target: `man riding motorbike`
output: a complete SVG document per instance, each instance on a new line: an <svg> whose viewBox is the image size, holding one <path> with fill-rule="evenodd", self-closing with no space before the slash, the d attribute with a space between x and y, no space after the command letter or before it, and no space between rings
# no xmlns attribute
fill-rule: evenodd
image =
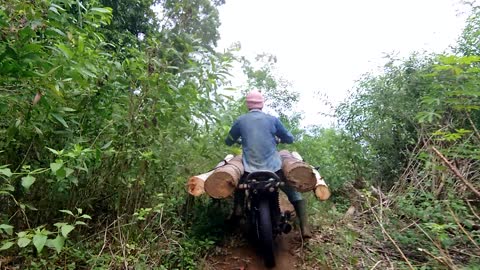
<svg viewBox="0 0 480 270"><path fill-rule="evenodd" d="M283 125L279 119L263 112L264 98L260 92L253 90L246 95L246 104L249 112L240 116L234 123L230 130L229 134L225 141L227 145L231 146L241 137L243 163L245 172L241 180L244 181L249 173L257 171L266 170L274 172L284 180L284 175L281 169L282 162L276 148L277 142L277 138L283 143L291 144L295 140L292 135ZM294 207L299 218L301 233L303 238L311 238L311 233L308 225L305 201L300 193L290 186L286 185L280 188L287 196ZM244 193L238 190L235 194L235 209L233 215L241 215L241 203L244 199Z"/></svg>

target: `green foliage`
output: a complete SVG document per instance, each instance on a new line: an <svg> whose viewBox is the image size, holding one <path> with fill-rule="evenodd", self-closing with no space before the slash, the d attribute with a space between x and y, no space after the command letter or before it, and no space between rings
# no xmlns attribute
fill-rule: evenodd
<svg viewBox="0 0 480 270"><path fill-rule="evenodd" d="M259 54L253 63L244 57L241 58L242 66L243 70L247 77L247 89L245 92L255 89L261 91L265 97L266 101L265 107L272 110L282 118L282 120L291 120L298 116L296 112L292 112L299 99L299 93L293 90L291 83L275 74L276 57L270 54Z"/></svg>
<svg viewBox="0 0 480 270"><path fill-rule="evenodd" d="M358 83L357 90L350 99L338 107L337 114L342 125L372 156L371 165L375 167L376 174L372 176L371 180L380 185L391 186L401 172L402 167L406 164L408 157L405 152L416 143L418 138L417 132L418 128L416 117L421 110L419 100L429 88L433 79L424 75L431 70L432 61L427 57L413 56L404 62L399 63L393 59L385 65L384 74L377 76L367 75ZM435 114L424 114L422 118L431 119Z"/></svg>
<svg viewBox="0 0 480 270"><path fill-rule="evenodd" d="M135 37L141 34L147 35L154 34L158 27L158 21L152 8L152 6L160 1L157 0L127 1L126 1L101 0L100 3L104 6L112 8L112 13L113 17L111 23L105 27L112 36L126 30ZM120 35L123 37L127 37L127 35ZM119 39L115 40L119 42Z"/></svg>
<svg viewBox="0 0 480 270"><path fill-rule="evenodd" d="M164 17L161 23L161 27L169 32L181 35L185 34L190 35L197 39L201 40L202 46L211 50L216 45L219 38L218 29L220 25L219 16L217 7L222 5L226 2L223 0L216 0L212 1L208 0L182 0L178 1L168 0L159 0L158 3L162 8L162 12Z"/></svg>
<svg viewBox="0 0 480 270"><path fill-rule="evenodd" d="M190 1L152 0L126 1L94 0L36 0L30 1L13 0L0 2L0 200L0 251L6 255L18 254L24 266L30 269L128 268L149 269L195 269L198 261L226 232L224 221L230 205L201 199L194 201L185 194L184 184L187 177L208 170L232 149L223 146L223 140L234 118L245 111L244 102L220 93L219 89L227 89L232 61L239 60L247 77L247 89L261 89L267 97L267 104L297 137L297 143L290 148L298 151L310 164L317 166L333 190L337 190L347 181L363 178L389 187L398 179L416 186L395 202L398 211L390 224L405 227L404 222L414 220L419 224L393 236L403 247L417 243L419 248L433 240L443 249L470 248L479 238L474 231L474 214L462 199L470 195L426 149L416 150L417 142L435 145L471 179L477 176L480 111L478 84L478 15L476 9L467 25L456 55L414 56L404 61L391 60L381 75L367 75L359 82L357 92L336 110L341 121L341 130L314 128L304 132L300 127L301 114L292 111L298 100L298 93L292 90L292 85L275 73L275 57L268 54L259 55L254 63L235 55L236 47L224 53L215 52L219 22L217 9L224 1L195 0ZM354 230L342 230L341 246L351 250L360 236ZM408 181L400 177L412 162L417 167ZM352 256L350 264L357 265L358 257ZM470 258L464 265L474 265L475 260ZM315 250L319 256L325 257L328 253ZM440 250L431 248L431 254L440 254ZM340 207L347 206L339 197Z"/></svg>
<svg viewBox="0 0 480 270"><path fill-rule="evenodd" d="M456 52L462 55L470 56L471 55L476 55L476 56L480 55L478 35L480 28L480 10L478 6L473 6L472 12L467 20L466 24L458 42L458 46L455 49Z"/></svg>
<svg viewBox="0 0 480 270"><path fill-rule="evenodd" d="M0 194L2 202L0 206L0 248L7 254L20 250L22 256L29 257L25 264L33 267L53 269L68 256L72 263L68 266L75 268L77 263L95 266L97 255L101 248L87 243L80 244L82 234L90 235L102 226L102 220L129 218L135 226L126 228L129 233L136 234L141 226L187 229L183 218L185 197L184 184L186 177L210 168L224 153L218 147L221 136L210 136L209 131L220 119L218 112L223 107L225 98L216 92L226 83L232 55L213 52L212 47L218 38L218 13L215 7L222 2L200 1L196 2L144 1L139 2L54 0L28 2L16 0L0 3L0 75ZM192 260L212 244L207 241L198 248L184 234L172 238L184 248ZM151 4L162 4L167 26L154 19ZM56 209L87 209L91 216L80 212ZM162 220L155 219L161 213L168 217ZM85 220L91 218L91 227L87 228ZM31 257L33 249L38 252L39 257ZM139 235L134 242L146 241ZM157 194L168 194L168 198L162 198ZM194 12L185 17L187 10ZM47 255L54 259L46 262Z"/></svg>
<svg viewBox="0 0 480 270"><path fill-rule="evenodd" d="M30 247L32 244L39 255L40 255L45 246L59 253L62 251L65 245L65 241L69 238L69 234L79 225L87 225L84 220L92 218L88 215L82 213L82 209L77 208L77 214L73 214L70 210L59 210L73 217L73 220L71 224L67 222L58 222L52 225L57 228L57 232L55 233L46 229L44 224L33 229L16 232L16 236L13 235L14 227L7 224L0 224L0 236L4 235L0 251L8 250L14 247L15 242L22 253L26 254L31 253Z"/></svg>
<svg viewBox="0 0 480 270"><path fill-rule="evenodd" d="M415 55L403 60L393 60L387 63L382 74L368 74L359 81L357 88L350 98L337 108L337 114L347 136L353 139L358 147L353 151L365 161L358 171L374 184L394 188L389 197L394 201L390 209L385 209L383 220L394 240L410 261L421 265L421 269L456 268L462 266L468 267L478 261L471 254L458 251L478 249L479 241L478 234L472 225L478 212L478 205L470 205L469 200L474 194L463 185L465 180L478 187L478 148L480 140L479 125L479 79L478 30L479 25L478 7L473 11L456 50L457 55ZM444 158L461 173L461 177L446 166ZM441 156L431 151L432 145L445 156Z"/></svg>
<svg viewBox="0 0 480 270"><path fill-rule="evenodd" d="M369 174L368 161L369 158L368 153L364 153L362 147L344 132L333 129L312 128L310 131L303 135L301 140L297 143L293 145L293 149L297 151L301 154L305 161L313 166L318 167L321 174L333 191L337 190L346 182L350 182L357 178L365 177Z"/></svg>

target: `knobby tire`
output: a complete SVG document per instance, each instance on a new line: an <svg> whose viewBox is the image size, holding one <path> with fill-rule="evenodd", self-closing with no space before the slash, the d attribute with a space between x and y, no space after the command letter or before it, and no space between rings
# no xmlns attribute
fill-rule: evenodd
<svg viewBox="0 0 480 270"><path fill-rule="evenodd" d="M265 267L275 267L274 245L274 241L272 228L270 206L268 199L262 199L259 204L258 229L259 238L261 246L261 251L264 259Z"/></svg>

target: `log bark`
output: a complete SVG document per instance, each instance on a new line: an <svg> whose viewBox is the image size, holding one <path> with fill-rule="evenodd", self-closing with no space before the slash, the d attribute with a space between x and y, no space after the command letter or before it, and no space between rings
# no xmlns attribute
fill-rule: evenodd
<svg viewBox="0 0 480 270"><path fill-rule="evenodd" d="M279 152L282 162L282 169L285 175L288 184L295 188L297 191L304 192L314 189L317 181L312 167L298 158L300 157L296 152L295 156L287 150L283 150Z"/></svg>
<svg viewBox="0 0 480 270"><path fill-rule="evenodd" d="M207 178L204 185L205 192L211 197L217 199L221 199L226 198L232 195L237 186L240 179L244 172L244 169L241 155L235 157L229 161L223 166L218 168L209 176Z"/></svg>
<svg viewBox="0 0 480 270"><path fill-rule="evenodd" d="M216 168L223 166L235 156L231 155L227 155L222 161L215 166L215 169L210 171L202 174L190 177L187 182L187 192L192 195L196 197L197 197L205 193L204 185L207 178L213 173Z"/></svg>

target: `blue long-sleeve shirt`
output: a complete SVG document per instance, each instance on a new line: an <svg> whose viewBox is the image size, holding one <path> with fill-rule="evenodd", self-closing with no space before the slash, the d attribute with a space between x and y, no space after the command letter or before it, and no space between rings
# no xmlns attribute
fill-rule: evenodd
<svg viewBox="0 0 480 270"><path fill-rule="evenodd" d="M293 143L294 138L290 132L285 128L278 118L267 114L259 110L251 110L250 112L239 117L234 123L225 141L227 145L232 145L241 137L242 142L243 161L245 172L252 172L260 170L267 170L275 172L281 169L281 159L277 151L275 136L279 137L282 143Z"/></svg>

